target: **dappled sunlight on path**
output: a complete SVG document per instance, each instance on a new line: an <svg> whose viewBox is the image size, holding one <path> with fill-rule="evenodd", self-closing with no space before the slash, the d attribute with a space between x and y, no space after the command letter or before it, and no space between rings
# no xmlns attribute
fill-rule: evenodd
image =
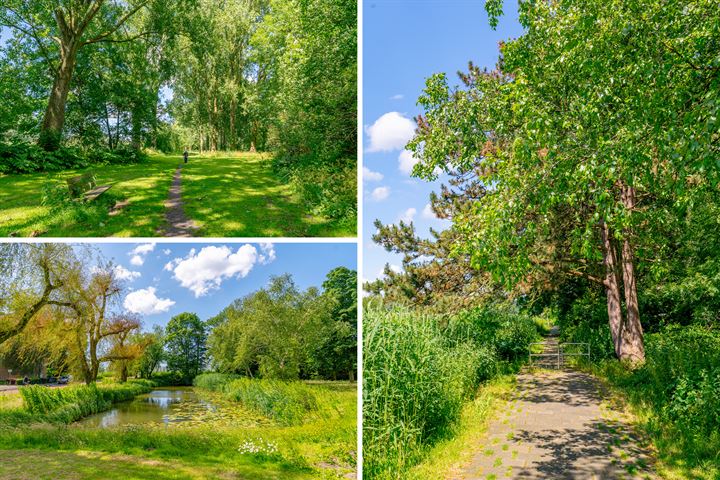
<svg viewBox="0 0 720 480"><path fill-rule="evenodd" d="M641 439L634 433L627 418L603 401L605 396L598 381L589 375L573 371L541 372L535 373L523 373L518 376L518 387L515 397L509 401L490 424L482 444L471 446L474 452L469 463L457 467L448 478L459 479L533 479L601 480L655 478L650 471L651 458Z"/></svg>

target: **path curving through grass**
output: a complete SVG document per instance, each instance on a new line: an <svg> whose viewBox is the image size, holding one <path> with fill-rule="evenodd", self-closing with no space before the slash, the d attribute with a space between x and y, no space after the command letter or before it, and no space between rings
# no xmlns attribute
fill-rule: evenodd
<svg viewBox="0 0 720 480"><path fill-rule="evenodd" d="M220 237L322 237L352 236L356 233L338 226L330 219L312 214L288 185L271 170L271 155L255 153L218 153L192 156L182 169L182 189L177 181L181 198L172 195L177 167L182 161L182 156L154 154L145 162L133 165L107 166L55 173L0 176L0 237L7 237L152 237L163 234ZM111 189L96 200L87 204L56 200L67 191L66 179L90 171L96 176L98 185L112 185ZM179 202L187 216L178 220L192 219L192 225L174 231L172 221L168 221L165 205L169 202Z"/></svg>

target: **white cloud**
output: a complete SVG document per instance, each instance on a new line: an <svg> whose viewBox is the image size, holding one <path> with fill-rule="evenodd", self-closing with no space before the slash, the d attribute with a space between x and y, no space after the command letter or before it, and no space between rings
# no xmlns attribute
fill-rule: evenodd
<svg viewBox="0 0 720 480"><path fill-rule="evenodd" d="M169 249L164 249L163 252L164 256L165 254L166 256L171 254L171 250Z"/></svg>
<svg viewBox="0 0 720 480"><path fill-rule="evenodd" d="M372 171L368 168L367 167L363 167L363 180L368 182L373 181L379 181L383 180L384 177L382 173Z"/></svg>
<svg viewBox="0 0 720 480"><path fill-rule="evenodd" d="M407 224L411 223L418 211L414 208L408 208L399 218L399 220Z"/></svg>
<svg viewBox="0 0 720 480"><path fill-rule="evenodd" d="M145 315L150 315L168 311L176 302L169 299L157 298L155 287L149 287L146 289L142 289L130 292L125 298L123 305L128 311Z"/></svg>
<svg viewBox="0 0 720 480"><path fill-rule="evenodd" d="M142 273L135 271L131 271L120 265L116 265L113 270L116 278L120 280L127 280L131 281L136 279L140 277Z"/></svg>
<svg viewBox="0 0 720 480"><path fill-rule="evenodd" d="M144 243L146 244L141 244L136 247L131 252L131 254L136 255L145 255L153 251L156 245L156 243Z"/></svg>
<svg viewBox="0 0 720 480"><path fill-rule="evenodd" d="M408 142L413 138L415 129L415 123L410 119L397 112L390 112L383 115L379 118L371 125L365 128L370 141L370 144L366 151L371 152L390 151L403 149Z"/></svg>
<svg viewBox="0 0 720 480"><path fill-rule="evenodd" d="M223 280L234 277L241 278L247 276L257 262L267 263L275 258L274 249L266 244L262 247L263 255L260 255L255 247L249 244L239 247L235 253L228 246L209 246L202 248L197 254L194 248L184 259L177 258L165 265L165 270L173 271L174 277L184 287L194 292L196 298L205 295L212 289L218 289Z"/></svg>
<svg viewBox="0 0 720 480"><path fill-rule="evenodd" d="M390 100L400 100L404 98L404 95L402 94L397 94L390 97Z"/></svg>
<svg viewBox="0 0 720 480"><path fill-rule="evenodd" d="M276 258L276 253L274 249L274 245L271 243L261 243L260 246L262 253L259 258L259 262L262 264L267 264L273 262Z"/></svg>
<svg viewBox="0 0 720 480"><path fill-rule="evenodd" d="M422 217L428 219L437 219L437 217L432 209L431 205L429 203L427 204L426 204L422 212Z"/></svg>
<svg viewBox="0 0 720 480"><path fill-rule="evenodd" d="M389 266L390 270L396 273L400 273L404 270L398 265L394 264L390 264Z"/></svg>
<svg viewBox="0 0 720 480"><path fill-rule="evenodd" d="M413 156L412 152L407 150L403 150L399 156L399 170L403 172L404 174L409 175L412 173L413 167L420 161Z"/></svg>
<svg viewBox="0 0 720 480"><path fill-rule="evenodd" d="M389 187L378 187L373 190L371 194L371 198L376 201L382 201L388 198L390 193L390 191Z"/></svg>
<svg viewBox="0 0 720 480"><path fill-rule="evenodd" d="M138 245L130 252L127 254L132 256L130 263L135 266L141 266L144 264L145 256L154 250L156 243L146 243Z"/></svg>

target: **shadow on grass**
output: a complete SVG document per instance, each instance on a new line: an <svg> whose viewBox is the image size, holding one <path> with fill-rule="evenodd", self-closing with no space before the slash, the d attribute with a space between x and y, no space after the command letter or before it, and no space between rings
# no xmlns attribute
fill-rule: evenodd
<svg viewBox="0 0 720 480"><path fill-rule="evenodd" d="M161 234L165 226L165 205L175 168L183 161L180 156L152 155L148 161L139 164L123 166L107 166L49 174L12 175L0 177L0 236L90 237L111 236L153 237ZM193 156L182 172L182 196L186 215L201 226L194 236L228 237L233 236L341 236L346 232L328 219L308 214L306 205L272 171L267 155L246 153L229 156ZM96 200L86 204L75 203L54 208L42 205L43 192L49 185L63 190L67 179L84 172L95 173L98 185L112 185L111 189ZM118 201L123 207L110 213Z"/></svg>
<svg viewBox="0 0 720 480"><path fill-rule="evenodd" d="M272 172L269 159L261 154L244 154L236 157L193 158L183 169L183 200L187 215L200 224L202 236L316 236L333 235L332 226L329 220L306 214L306 208L293 193L290 186L281 182Z"/></svg>
<svg viewBox="0 0 720 480"><path fill-rule="evenodd" d="M164 214L164 203L171 180L173 168L179 160L173 157L153 156L150 160L139 164L120 166L109 166L79 170L73 170L52 174L13 175L0 177L0 236L30 236L34 234L53 237L70 236L86 237L103 236L155 236ZM45 186L54 186L59 189L65 188L67 178L89 171L96 175L98 185L112 185L111 189L96 200L87 204L75 203L52 208L41 205ZM115 215L110 215L110 210L117 201L126 201L127 205Z"/></svg>
<svg viewBox="0 0 720 480"><path fill-rule="evenodd" d="M72 452L66 451L31 450L0 450L0 477L6 480L48 479L59 480L81 479L132 480L144 480L148 479L163 480L224 478L303 479L311 477L302 472L293 472L271 465L264 465L248 461L229 466L187 464L170 460L153 460L135 456L117 455L84 450Z"/></svg>

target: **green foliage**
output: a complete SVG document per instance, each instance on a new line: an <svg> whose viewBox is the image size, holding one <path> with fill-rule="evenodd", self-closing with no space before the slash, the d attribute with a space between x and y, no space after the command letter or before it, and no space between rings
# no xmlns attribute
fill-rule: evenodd
<svg viewBox="0 0 720 480"><path fill-rule="evenodd" d="M152 375L151 381L159 386L183 386L188 384L185 381L181 372L157 372Z"/></svg>
<svg viewBox="0 0 720 480"><path fill-rule="evenodd" d="M204 369L206 358L207 327L196 314L184 312L171 318L165 329L165 357L169 371L180 373L186 385L192 384L193 379Z"/></svg>
<svg viewBox="0 0 720 480"><path fill-rule="evenodd" d="M204 373L194 378L193 384L195 387L218 392L222 392L225 386L232 381L240 378L240 375L233 374L213 373Z"/></svg>
<svg viewBox="0 0 720 480"><path fill-rule="evenodd" d="M123 148L112 151L100 149L82 149L75 147L60 147L52 151L47 151L35 144L23 143L16 143L12 144L0 143L0 174L25 173L58 171L69 169L79 169L93 166L116 165L124 165L142 162L148 158L141 152L130 148Z"/></svg>
<svg viewBox="0 0 720 480"><path fill-rule="evenodd" d="M73 386L62 388L52 388L36 385L27 386L20 389L26 411L33 416L34 421L45 421L68 424L86 416L106 410L114 403L129 400L139 394L149 392L154 386L153 382L135 380L122 384L114 384L98 386L96 384Z"/></svg>
<svg viewBox="0 0 720 480"><path fill-rule="evenodd" d="M446 337L455 341L470 341L477 345L483 345L495 350L501 359L511 361L526 357L529 351L529 344L537 340L538 336L537 328L532 318L528 315L520 313L515 308L501 305L488 305L461 312L450 319L445 333Z"/></svg>
<svg viewBox="0 0 720 480"><path fill-rule="evenodd" d="M480 383L493 377L503 370L503 360L523 359L529 343L537 338L536 327L530 318L500 307L470 310L449 318L424 314L403 308L384 308L373 303L366 308L364 316L364 471L368 478L402 478L402 473L421 459L428 446L452 431L465 401L474 396Z"/></svg>
<svg viewBox="0 0 720 480"><path fill-rule="evenodd" d="M270 13L261 27L253 36L253 42L266 63L260 63L276 75L274 90L261 92L271 102L270 129L268 136L279 152L274 164L281 174L291 179L307 203L318 212L343 222L354 223L356 212L356 168L357 121L356 104L357 98L356 59L357 33L356 2L352 0L319 0L314 2L274 0L270 2Z"/></svg>
<svg viewBox="0 0 720 480"><path fill-rule="evenodd" d="M646 363L638 369L632 370L614 360L600 362L597 371L627 394L630 401L642 414L643 424L660 451L661 457L669 464L702 471L720 473L720 460L717 456L720 446L720 369L720 335L718 331L699 326L681 327L674 326L646 336Z"/></svg>
<svg viewBox="0 0 720 480"><path fill-rule="evenodd" d="M337 165L307 166L287 164L283 165L282 157L278 157L274 162L274 167L280 174L289 176L292 184L305 203L312 206L315 213L335 220L341 226L352 230L356 221L357 205L357 172L355 160L348 158L340 159Z"/></svg>
<svg viewBox="0 0 720 480"><path fill-rule="evenodd" d="M325 379L332 379L345 378L354 379L354 373L357 368L357 272L344 267L339 267L330 271L322 285L324 290L323 296L330 300L330 319L323 327L323 331L311 356L310 362L312 366L313 374Z"/></svg>
<svg viewBox="0 0 720 480"><path fill-rule="evenodd" d="M289 380L318 377L332 378L352 376L356 354L356 294L353 288L356 273L348 269L337 269L330 273L325 284L326 292L322 293L315 287L302 291L297 288L290 275L284 275L272 278L268 286L235 301L209 322L213 327L208 340L209 352L216 368L222 372Z"/></svg>
<svg viewBox="0 0 720 480"><path fill-rule="evenodd" d="M165 357L164 345L165 341L164 331L162 326L156 326L152 333L137 334L136 343L143 344L145 347L140 358L137 359L134 366L141 377L147 379L151 379L155 371Z"/></svg>
<svg viewBox="0 0 720 480"><path fill-rule="evenodd" d="M195 383L196 387L222 392L226 398L240 403L272 419L282 425L295 425L303 423L309 414L318 410L318 401L315 389L300 382L286 382L277 380L245 378L230 374L204 374L197 377Z"/></svg>

